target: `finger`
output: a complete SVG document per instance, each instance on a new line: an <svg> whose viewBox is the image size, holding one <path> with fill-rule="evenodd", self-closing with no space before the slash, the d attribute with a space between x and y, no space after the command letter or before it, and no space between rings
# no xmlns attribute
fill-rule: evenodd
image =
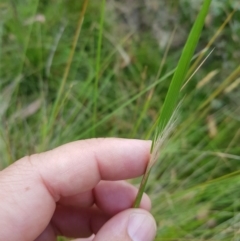
<svg viewBox="0 0 240 241"><path fill-rule="evenodd" d="M45 239L42 237L51 237L52 233L57 234L55 235L74 238L84 237L88 237L93 234L97 234L102 227L107 224L110 217L105 214L99 209L95 208L81 210L73 208L69 208L58 206L50 225L48 226L52 228L47 228L41 236L41 238L36 241L46 241L44 240L51 241L55 239ZM140 212L147 216L151 216L146 211L140 210L135 209L136 213ZM130 210L135 210L133 209L127 209Z"/></svg>
<svg viewBox="0 0 240 241"><path fill-rule="evenodd" d="M106 241L104 240L113 241L149 241L153 241L156 233L156 225L154 220L152 216L147 212L143 210L139 209L130 209L122 212L118 214L108 221L100 230L96 235L93 241Z"/></svg>
<svg viewBox="0 0 240 241"><path fill-rule="evenodd" d="M124 210L131 208L137 193L137 189L130 184L124 181L117 181L113 182L105 181L101 181L93 191L95 198L95 202L99 209L85 209L81 208L75 204L77 206L60 206L57 208L53 217L54 227L56 228L56 232L60 235L71 237L79 237L88 236L93 233L96 233L102 225L104 225L107 220L114 215ZM149 197L145 194L143 197L140 207L144 209L149 211L151 207L151 203Z"/></svg>
<svg viewBox="0 0 240 241"><path fill-rule="evenodd" d="M135 140L113 139L95 139L71 143L34 157L34 160L45 184L54 196L57 202L62 195L64 197L74 195L79 193L79 191L84 192L93 189L100 180L120 180L132 178L142 175L144 172L149 158L150 142Z"/></svg>
<svg viewBox="0 0 240 241"><path fill-rule="evenodd" d="M97 233L102 226L109 220L110 216L104 213L96 207L88 209L83 209L69 208L58 206L54 215L51 221L52 226L56 235L61 236L73 238L84 238L88 237L93 234Z"/></svg>
<svg viewBox="0 0 240 241"><path fill-rule="evenodd" d="M59 204L66 206L76 207L78 208L91 207L95 202L98 206L98 207L108 214L113 215L125 209L131 208L136 197L138 189L132 185L125 181L102 181L91 191L87 192L68 197L64 197L59 200ZM148 196L145 193L141 201L140 208L150 210L151 206L151 202Z"/></svg>
<svg viewBox="0 0 240 241"><path fill-rule="evenodd" d="M53 226L49 224L45 230L33 241L57 241L57 239L56 234L53 227L51 227Z"/></svg>
<svg viewBox="0 0 240 241"><path fill-rule="evenodd" d="M36 239L33 241L56 241L57 239L57 238L54 233L54 227L53 229L52 225L49 225L40 236ZM93 241L93 240L95 236L95 235L90 236L92 237L86 238L82 238L71 240L74 241Z"/></svg>
<svg viewBox="0 0 240 241"><path fill-rule="evenodd" d="M93 206L94 202L95 202L95 198L93 194L93 190L91 190L83 193L79 193L75 195L66 197L61 197L59 201L57 202L60 204L66 206L80 208L87 208Z"/></svg>
<svg viewBox="0 0 240 241"><path fill-rule="evenodd" d="M88 238L83 238L71 240L74 241L93 241L93 240L95 236L96 235L92 235L92 236Z"/></svg>
<svg viewBox="0 0 240 241"><path fill-rule="evenodd" d="M101 227L108 221L110 217L103 213L102 211L95 207L90 209L82 209L68 208L60 206L56 206L56 211L50 223L47 227L39 236L35 241L55 241L57 236L69 237L71 238L88 237L98 232Z"/></svg>
<svg viewBox="0 0 240 241"><path fill-rule="evenodd" d="M94 193L95 201L96 205L104 212L112 216L126 209L128 209L132 207L138 191L139 190L130 184L124 181L117 181L113 182L105 181L101 181L96 187L93 192ZM140 208L144 209L149 211L151 208L151 202L149 198L146 194L144 194L140 205Z"/></svg>
<svg viewBox="0 0 240 241"><path fill-rule="evenodd" d="M0 230L0 236L5 240L34 240L47 226L50 221L55 209L55 202L59 200L61 196L70 196L93 189L96 184L101 180L118 180L128 178L132 178L143 174L149 158L150 143L144 141L116 139L93 139L95 140L81 141L68 144L48 152L32 156L28 158L24 158L18 162L1 172L0 177L0 217L0 226L7 227ZM13 226L15 232L11 231Z"/></svg>

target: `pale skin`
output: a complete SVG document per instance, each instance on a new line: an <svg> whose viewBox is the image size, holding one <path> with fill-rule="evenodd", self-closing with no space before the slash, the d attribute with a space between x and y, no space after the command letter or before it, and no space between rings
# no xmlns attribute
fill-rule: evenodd
<svg viewBox="0 0 240 241"><path fill-rule="evenodd" d="M92 139L70 143L47 152L22 158L7 168L0 172L0 240L9 241L56 241L58 236L70 237L75 240L112 241L150 241L154 240L156 229L155 221L149 212L151 205L149 197L145 194L139 209L131 209L138 190L124 180L141 176L144 172L148 163L151 143L146 141L109 138L105 139Z"/></svg>

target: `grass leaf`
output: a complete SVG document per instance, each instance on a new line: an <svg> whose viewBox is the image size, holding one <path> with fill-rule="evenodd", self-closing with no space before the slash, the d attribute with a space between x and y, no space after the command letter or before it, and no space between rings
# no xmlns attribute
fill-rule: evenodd
<svg viewBox="0 0 240 241"><path fill-rule="evenodd" d="M210 6L211 0L205 0L203 4L202 8L199 14L189 35L188 39L182 52L182 54L178 64L172 80L165 100L163 106L160 116L158 120L157 137L160 132L164 130L164 129L171 117L174 111L179 94L183 83L187 74L190 64L192 58L198 42L200 37L201 32ZM155 139L153 143L154 146Z"/></svg>
<svg viewBox="0 0 240 241"><path fill-rule="evenodd" d="M96 64L95 84L94 89L94 100L93 119L93 127L97 122L97 110L98 92L98 88L100 75L101 61L101 54L102 46L103 34L105 15L105 10L106 0L102 0L101 7L101 12L100 25L98 39L97 49ZM94 138L96 133L95 128L93 128L93 136Z"/></svg>
<svg viewBox="0 0 240 241"><path fill-rule="evenodd" d="M205 0L194 24L188 38L183 50L175 72L172 80L169 87L162 109L161 113L157 121L157 125L152 144L151 151L151 158L157 159L155 155L153 155L155 146L157 149L159 145L157 145L159 137L164 136L165 128L169 134L168 126L171 119L176 108L176 105L180 91L185 79L188 72L191 60L193 56L201 34L204 25L205 19L208 13L211 2L211 0ZM139 191L134 204L134 207L139 207L142 197L152 166L152 162L150 159L149 165L146 170L145 174L141 183Z"/></svg>

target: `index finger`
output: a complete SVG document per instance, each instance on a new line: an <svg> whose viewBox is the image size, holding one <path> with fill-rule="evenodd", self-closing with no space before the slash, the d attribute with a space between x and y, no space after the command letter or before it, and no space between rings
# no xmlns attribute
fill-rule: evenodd
<svg viewBox="0 0 240 241"><path fill-rule="evenodd" d="M143 174L149 159L150 147L150 142L148 141L110 138L102 139L94 139L79 141L64 145L51 151L35 156L34 159L45 185L57 196L70 196L79 193L79 191L84 192L90 190L95 187L100 180L122 180L137 177Z"/></svg>

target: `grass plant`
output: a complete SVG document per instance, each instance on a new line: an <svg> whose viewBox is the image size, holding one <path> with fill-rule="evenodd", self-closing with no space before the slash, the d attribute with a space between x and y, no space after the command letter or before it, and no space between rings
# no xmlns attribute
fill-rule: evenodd
<svg viewBox="0 0 240 241"><path fill-rule="evenodd" d="M153 138L151 150L151 156L150 161L146 170L135 202L133 207L139 207L146 185L149 176L152 168L159 157L160 151L161 153L161 148L167 139L169 135L172 131L174 123L170 123L175 121L174 114L177 100L190 65L190 63L199 40L202 29L204 25L205 19L208 13L211 1L212 0L205 0L203 4L202 8L199 14L189 35L188 39L182 52L181 57L177 66L170 85L159 117L157 121L156 130Z"/></svg>

